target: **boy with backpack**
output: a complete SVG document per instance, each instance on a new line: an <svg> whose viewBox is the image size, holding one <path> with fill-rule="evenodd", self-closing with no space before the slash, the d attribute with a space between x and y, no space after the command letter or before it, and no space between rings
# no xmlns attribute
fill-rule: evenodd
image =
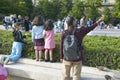
<svg viewBox="0 0 120 80"><path fill-rule="evenodd" d="M103 17L102 17L91 26L90 27L86 27L82 26L82 27L78 29L74 26L76 26L76 20L73 16L69 16L66 18L66 22L68 26L68 29L62 32L61 36L60 47L60 58L62 63L63 61L62 74L62 80L70 80L70 76L71 68L73 69L72 72L73 80L80 80L81 73L82 61L83 48L82 43L83 39L87 33L88 33L96 27L103 19Z"/></svg>

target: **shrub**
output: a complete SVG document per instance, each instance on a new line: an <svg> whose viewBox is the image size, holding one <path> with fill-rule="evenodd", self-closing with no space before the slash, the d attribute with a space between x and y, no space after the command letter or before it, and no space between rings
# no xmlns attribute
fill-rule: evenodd
<svg viewBox="0 0 120 80"><path fill-rule="evenodd" d="M116 37L100 36L86 36L83 41L84 51L84 56L83 65L95 67L99 65L102 65L107 67L111 69L120 69L120 42L119 44L120 40L120 37ZM3 35L0 38L0 54L10 54L12 46L13 39L12 36L12 32L8 31L2 31L1 29L0 34L1 35ZM34 46L32 41L31 40L31 33L29 32L23 32L23 34L27 34L27 38L26 39L28 43L28 44L23 46L22 57L28 58L35 59ZM58 33L59 34L55 34L55 37L56 47L53 51L54 59L57 61L59 61L60 57L59 53L60 51L59 52L60 46L60 34Z"/></svg>

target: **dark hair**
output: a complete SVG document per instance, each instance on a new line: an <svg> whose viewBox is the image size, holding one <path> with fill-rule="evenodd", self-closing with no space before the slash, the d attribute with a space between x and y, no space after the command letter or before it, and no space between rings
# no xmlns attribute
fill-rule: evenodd
<svg viewBox="0 0 120 80"><path fill-rule="evenodd" d="M52 30L54 27L53 21L50 19L49 19L45 22L45 26L44 24L45 28L45 30Z"/></svg>
<svg viewBox="0 0 120 80"><path fill-rule="evenodd" d="M68 26L68 27L72 27L73 25L73 23L75 19L73 16L70 15L66 17L66 22Z"/></svg>
<svg viewBox="0 0 120 80"><path fill-rule="evenodd" d="M35 16L33 20L33 25L35 25L39 26L44 24L44 18L40 15L36 16Z"/></svg>
<svg viewBox="0 0 120 80"><path fill-rule="evenodd" d="M14 27L20 26L22 24L20 22L16 22L15 24L14 22Z"/></svg>
<svg viewBox="0 0 120 80"><path fill-rule="evenodd" d="M21 24L21 22L18 22L14 23L14 25L13 32L17 30L18 30L18 29Z"/></svg>

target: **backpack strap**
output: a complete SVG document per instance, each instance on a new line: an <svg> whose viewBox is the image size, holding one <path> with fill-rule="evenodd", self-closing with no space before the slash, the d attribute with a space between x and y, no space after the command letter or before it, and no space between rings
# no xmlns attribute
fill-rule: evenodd
<svg viewBox="0 0 120 80"><path fill-rule="evenodd" d="M76 30L76 28L74 28L72 32L72 34L75 34Z"/></svg>
<svg viewBox="0 0 120 80"><path fill-rule="evenodd" d="M65 30L64 32L66 34L64 35L75 34L76 30L76 28L73 28L73 31L71 33Z"/></svg>

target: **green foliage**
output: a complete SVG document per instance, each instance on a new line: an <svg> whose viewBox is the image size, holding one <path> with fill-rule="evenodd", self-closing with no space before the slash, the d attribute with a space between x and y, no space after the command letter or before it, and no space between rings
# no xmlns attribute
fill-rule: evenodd
<svg viewBox="0 0 120 80"><path fill-rule="evenodd" d="M88 20L90 18L95 21L98 17L99 16L101 15L98 13L98 9L96 7L90 8L92 7L88 7L86 10L86 14L87 12L86 16L86 20Z"/></svg>
<svg viewBox="0 0 120 80"><path fill-rule="evenodd" d="M59 16L62 18L68 15L73 6L72 0L60 0L60 6L61 4Z"/></svg>
<svg viewBox="0 0 120 80"><path fill-rule="evenodd" d="M102 12L105 18L104 19L105 23L109 23L111 18L111 12L109 8L108 7L104 7L103 12Z"/></svg>
<svg viewBox="0 0 120 80"><path fill-rule="evenodd" d="M0 0L0 5L1 3L0 8L0 13L8 15L13 14L17 14L20 15L18 14L22 15L26 15L30 14L30 13L33 8L31 7L33 7L32 4L32 0ZM28 5L28 3L29 3L29 4ZM30 11L30 9L31 9L31 10Z"/></svg>
<svg viewBox="0 0 120 80"><path fill-rule="evenodd" d="M83 65L97 67L95 66L102 65L111 69L119 70L120 68L120 42L119 44L120 40L120 37L116 37L100 36L86 36L83 41L84 51L84 56ZM9 54L11 53L12 43L13 42L12 33L11 31L0 31L0 35L3 35L0 38L0 54ZM31 33L29 32L24 32L22 33L27 35L26 41L27 39L28 44L23 46L22 57L31 58L31 59L35 59L35 55L33 42L31 42ZM54 60L59 61L60 57L60 34L58 33L59 34L55 34L55 38L56 48L53 50Z"/></svg>
<svg viewBox="0 0 120 80"><path fill-rule="evenodd" d="M98 19L99 14L100 16L98 9L101 5L102 0L97 1L99 0L85 0L85 3L86 9L85 13L87 13L86 16L87 21L90 17L92 20L96 20L97 17Z"/></svg>
<svg viewBox="0 0 120 80"><path fill-rule="evenodd" d="M72 0L39 0L38 5L35 7L33 15L39 15L37 14L42 15L47 19L54 19L54 20L58 18L64 18L62 17L67 16L72 7L73 3L72 5Z"/></svg>
<svg viewBox="0 0 120 80"><path fill-rule="evenodd" d="M11 8L9 7L11 7L8 0L0 0L0 13L5 14L6 14L6 15L10 13Z"/></svg>
<svg viewBox="0 0 120 80"><path fill-rule="evenodd" d="M77 2L73 5L71 12L70 10L70 14L74 16L78 19L82 18L80 17L83 16L84 12L84 4L80 1L79 1Z"/></svg>
<svg viewBox="0 0 120 80"><path fill-rule="evenodd" d="M60 13L60 7L59 9L60 6L59 1L54 0L48 1L50 0L40 0L38 4L35 9L34 14L35 15L41 15L45 17L47 19L56 19L58 16L59 11Z"/></svg>
<svg viewBox="0 0 120 80"><path fill-rule="evenodd" d="M99 0L85 0L85 3L86 7L100 7L102 4L101 5L102 1L102 0L97 1Z"/></svg>
<svg viewBox="0 0 120 80"><path fill-rule="evenodd" d="M99 36L86 36L84 40L84 44L85 48L84 53L84 59L83 64L86 65L91 66L95 66L102 65L107 67L111 69L119 69L120 67L118 66L119 64L117 59L119 58L120 54L120 49L119 51L120 45L118 42L120 41L120 38L119 37L115 37Z"/></svg>
<svg viewBox="0 0 120 80"><path fill-rule="evenodd" d="M116 3L112 13L113 16L116 17L120 18L120 0L116 0Z"/></svg>
<svg viewBox="0 0 120 80"><path fill-rule="evenodd" d="M33 5L32 0L24 0L25 2L26 11L28 16L31 16L31 13L33 13L34 6Z"/></svg>
<svg viewBox="0 0 120 80"><path fill-rule="evenodd" d="M2 35L0 38L0 54L9 54L11 50L11 48L9 48L13 45L11 44L13 40L10 36L13 35L8 31L0 31L0 35ZM10 37L10 38L9 39L9 37Z"/></svg>

